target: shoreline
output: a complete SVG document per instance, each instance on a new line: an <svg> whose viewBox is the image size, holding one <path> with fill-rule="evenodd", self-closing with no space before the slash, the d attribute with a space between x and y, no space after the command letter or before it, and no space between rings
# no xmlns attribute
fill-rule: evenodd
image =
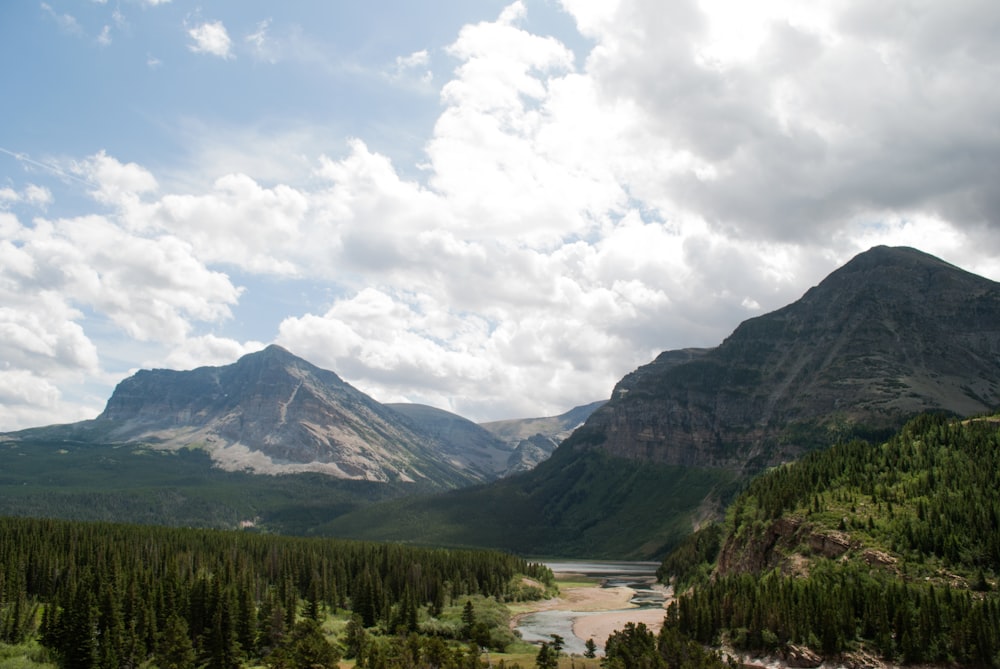
<svg viewBox="0 0 1000 669"><path fill-rule="evenodd" d="M573 634L582 644L591 638L602 650L608 637L615 632L623 629L628 622L645 624L654 634L659 632L666 612L666 608L673 599L669 590L660 586L654 586L665 594L664 603L658 607L640 607L629 603L637 591L629 586L602 587L602 582L598 581L591 585L563 588L558 597L538 602L528 610L511 616L511 627L516 628L525 616L545 611L565 611L571 622Z"/></svg>

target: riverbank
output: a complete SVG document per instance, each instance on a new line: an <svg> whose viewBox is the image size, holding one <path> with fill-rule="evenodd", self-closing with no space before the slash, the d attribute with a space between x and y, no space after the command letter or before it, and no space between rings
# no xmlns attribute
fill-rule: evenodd
<svg viewBox="0 0 1000 669"><path fill-rule="evenodd" d="M588 639L592 639L601 650L608 637L616 631L623 629L628 622L643 623L656 633L662 625L666 607L672 599L668 590L662 586L650 584L648 588L662 594L664 600L661 606L637 606L631 602L638 592L635 588L624 585L605 586L606 578L589 578L576 574L556 574L561 589L558 597L534 603L526 610L519 611L512 619L512 625L520 631L526 640L535 641L530 626L522 627L522 622L538 619L537 613L549 620L557 617L565 626L558 629L570 630L574 639L566 639L566 650L571 653L579 651ZM546 634L540 632L537 639L546 640Z"/></svg>

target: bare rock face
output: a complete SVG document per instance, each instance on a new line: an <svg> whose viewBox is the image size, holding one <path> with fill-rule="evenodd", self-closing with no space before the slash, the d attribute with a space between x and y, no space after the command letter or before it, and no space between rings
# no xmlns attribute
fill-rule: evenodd
<svg viewBox="0 0 1000 669"><path fill-rule="evenodd" d="M808 448L825 445L843 437L886 434L899 428L907 419L922 411L941 410L964 416L985 412L1000 404L1000 284L972 274L914 249L877 247L856 257L790 306L744 322L718 348L670 351L624 378L615 389L611 401L599 410L565 444L575 448L600 448L614 455L669 464L753 470L797 457Z"/></svg>
<svg viewBox="0 0 1000 669"><path fill-rule="evenodd" d="M812 524L795 517L783 516L776 519L759 531L746 536L727 537L720 550L716 570L719 575L728 575L742 573L761 573L776 568L787 574L801 574L808 571L808 563L801 560L803 550L807 549L810 554L835 560L860 547L846 533L828 530L816 531Z"/></svg>
<svg viewBox="0 0 1000 669"><path fill-rule="evenodd" d="M784 663L789 667L807 669L818 667L823 663L823 658L814 651L804 646L789 645L783 654Z"/></svg>
<svg viewBox="0 0 1000 669"><path fill-rule="evenodd" d="M197 447L206 449L221 468L269 473L320 472L342 478L382 481L415 481L445 488L485 480L487 476L441 455L445 445L396 412L355 389L332 372L315 367L278 346L271 346L227 366L199 368L191 371L143 370L120 383L95 423L116 441L143 441L162 448Z"/></svg>

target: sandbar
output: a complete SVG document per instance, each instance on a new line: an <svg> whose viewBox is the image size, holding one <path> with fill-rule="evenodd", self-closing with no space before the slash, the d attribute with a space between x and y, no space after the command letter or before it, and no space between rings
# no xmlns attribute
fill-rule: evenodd
<svg viewBox="0 0 1000 669"><path fill-rule="evenodd" d="M628 622L643 623L656 634L662 626L665 610L672 598L666 597L663 607L639 607L629 604L636 591L626 586L603 587L596 582L594 585L579 587L562 587L559 597L536 603L529 612L519 614L516 619L531 612L555 610L571 611L580 614L573 618L573 634L584 642L592 638L601 649L610 635L616 631L622 630Z"/></svg>

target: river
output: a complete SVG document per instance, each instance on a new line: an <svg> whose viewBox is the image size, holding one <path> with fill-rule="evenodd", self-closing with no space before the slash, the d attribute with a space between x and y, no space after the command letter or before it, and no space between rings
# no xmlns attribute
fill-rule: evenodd
<svg viewBox="0 0 1000 669"><path fill-rule="evenodd" d="M552 561L545 563L557 576L575 574L600 579L600 585L583 588L564 588L560 598L544 603L541 610L524 615L518 620L516 629L524 640L532 642L551 641L551 634L559 634L564 640L564 652L571 654L584 654L586 640L592 637L600 650L612 630L622 628L626 622L645 622L648 626L657 628L662 619L664 602L669 592L656 582L656 571L659 564L651 562L573 561Z"/></svg>

